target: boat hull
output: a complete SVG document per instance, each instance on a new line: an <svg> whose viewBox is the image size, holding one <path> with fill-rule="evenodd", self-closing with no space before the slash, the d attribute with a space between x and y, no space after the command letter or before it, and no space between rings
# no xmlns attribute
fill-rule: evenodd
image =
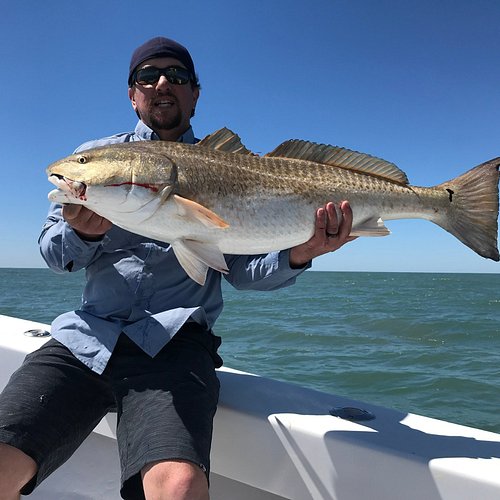
<svg viewBox="0 0 500 500"><path fill-rule="evenodd" d="M219 500L233 499L244 500L358 500L369 496L370 500L469 500L473 498L492 500L500 498L500 435L447 422L367 404L226 368L217 371L221 382L220 402L214 425L211 486L212 498ZM115 438L116 414L110 413L100 423L72 458L41 485L30 497L36 500L60 498L118 500L120 479L119 464ZM50 329L47 325L0 315L0 390L6 384L10 375L22 362L24 356L44 343L47 339L25 336L24 331L36 329ZM375 419L356 422L330 415L333 408L358 408L374 415Z"/></svg>

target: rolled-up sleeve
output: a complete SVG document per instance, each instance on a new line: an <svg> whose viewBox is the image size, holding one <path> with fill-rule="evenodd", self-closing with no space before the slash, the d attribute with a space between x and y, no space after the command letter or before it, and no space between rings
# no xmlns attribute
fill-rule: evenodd
<svg viewBox="0 0 500 500"><path fill-rule="evenodd" d="M249 256L226 255L226 259L230 272L224 277L234 288L241 290L258 290L267 291L274 290L294 284L299 275L312 266L310 262L300 269L291 268L289 262L289 250L284 250L279 252L272 252L268 254Z"/></svg>
<svg viewBox="0 0 500 500"><path fill-rule="evenodd" d="M61 212L61 206L56 204L52 204L38 240L41 254L50 269L60 273L70 271L76 271L84 268L101 254L104 239L96 242L82 240L71 227L63 218Z"/></svg>

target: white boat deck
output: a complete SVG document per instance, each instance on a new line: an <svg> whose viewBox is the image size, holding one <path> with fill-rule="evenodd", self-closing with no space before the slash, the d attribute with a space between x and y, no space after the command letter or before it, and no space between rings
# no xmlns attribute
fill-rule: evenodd
<svg viewBox="0 0 500 500"><path fill-rule="evenodd" d="M500 435L468 427L375 406L224 368L218 371L221 382L221 399L215 423L212 457L211 498L215 500L277 500L281 499L306 500L495 500L500 499ZM118 457L114 440L115 414L109 414L67 464L50 477L30 498L37 500L61 499L68 500L119 500L119 476ZM10 373L21 363L25 354L42 344L46 339L27 337L22 332L35 328L48 329L49 326L0 315L0 356L1 360L0 389L4 386ZM329 415L330 409L340 407L355 407L374 413L375 419L358 423Z"/></svg>

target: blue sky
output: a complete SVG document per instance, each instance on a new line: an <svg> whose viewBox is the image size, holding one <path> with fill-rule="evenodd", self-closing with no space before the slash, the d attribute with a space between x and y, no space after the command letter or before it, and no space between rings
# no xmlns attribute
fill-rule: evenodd
<svg viewBox="0 0 500 500"><path fill-rule="evenodd" d="M3 245L0 254L0 267L43 267L36 241L48 207L46 196L51 188L44 172L47 165L70 152L83 141L133 129L137 121L128 101L126 80L130 55L134 48L152 36L164 35L178 40L190 49L203 87L193 127L200 138L225 125L238 133L248 148L264 154L286 139L297 138L347 147L391 160L406 172L412 184L428 186L440 183L500 154L500 3L496 0L314 0L190 1L78 1L46 0L42 2L3 2L0 31L2 118L0 125L2 180L0 187ZM360 239L338 252L317 259L314 269L360 271L500 272L500 264L479 257L441 229L427 221L388 221L393 234L387 238Z"/></svg>

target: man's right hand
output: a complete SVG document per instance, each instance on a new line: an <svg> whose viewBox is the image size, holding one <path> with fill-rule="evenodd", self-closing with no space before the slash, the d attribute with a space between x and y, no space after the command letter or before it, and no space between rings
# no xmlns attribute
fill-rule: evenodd
<svg viewBox="0 0 500 500"><path fill-rule="evenodd" d="M112 223L108 220L100 216L82 205L70 204L66 205L63 205L62 214L67 223L71 226L82 239L90 241L100 240L105 233L112 227Z"/></svg>

